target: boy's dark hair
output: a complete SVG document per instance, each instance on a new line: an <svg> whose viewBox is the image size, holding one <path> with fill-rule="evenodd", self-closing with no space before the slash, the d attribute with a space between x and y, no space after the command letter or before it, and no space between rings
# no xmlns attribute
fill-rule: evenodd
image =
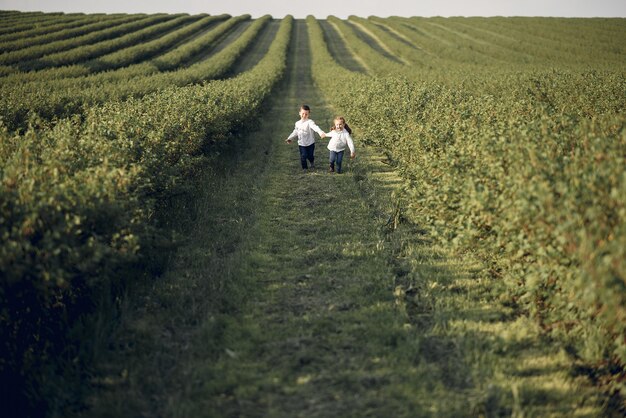
<svg viewBox="0 0 626 418"><path fill-rule="evenodd" d="M303 110L310 111L310 107L308 105L304 104L302 104L300 108Z"/></svg>

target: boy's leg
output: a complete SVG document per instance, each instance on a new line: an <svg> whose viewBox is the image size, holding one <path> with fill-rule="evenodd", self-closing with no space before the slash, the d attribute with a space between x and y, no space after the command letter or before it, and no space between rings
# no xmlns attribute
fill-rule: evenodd
<svg viewBox="0 0 626 418"><path fill-rule="evenodd" d="M337 152L336 161L337 159L337 173L341 173L342 171L342 162L344 154L344 151L339 151L341 152Z"/></svg>
<svg viewBox="0 0 626 418"><path fill-rule="evenodd" d="M307 154L308 152L308 160L309 160L311 164L311 168L314 168L314 158L315 144L312 144L306 148L308 148Z"/></svg>
<svg viewBox="0 0 626 418"><path fill-rule="evenodd" d="M301 146L299 146L300 156L300 158L302 169L307 169L307 147Z"/></svg>

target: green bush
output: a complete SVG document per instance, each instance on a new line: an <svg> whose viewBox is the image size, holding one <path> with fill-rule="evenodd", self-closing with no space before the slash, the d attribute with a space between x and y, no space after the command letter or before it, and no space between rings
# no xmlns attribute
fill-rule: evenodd
<svg viewBox="0 0 626 418"><path fill-rule="evenodd" d="M624 381L626 374L626 272L624 264L626 216L626 95L626 77L621 70L531 70L509 73L497 71L481 82L492 86L482 93L462 89L454 78L449 85L416 81L399 76L375 77L350 72L337 65L327 50L317 21L309 17L315 81L354 128L359 138L384 150L405 178L405 214L440 240L462 252L469 251L482 258L494 277L506 286L502 301L516 306L536 319L546 332L571 353L601 374L611 390L626 392Z"/></svg>
<svg viewBox="0 0 626 418"><path fill-rule="evenodd" d="M50 359L60 356L66 349L66 332L83 315L92 311L99 297L109 289L123 287L129 265L143 266L142 255L149 253L154 233L153 217L158 201L178 192L194 173L202 156L211 152L212 142L230 139L237 131L247 128L263 102L284 72L287 46L291 34L292 17L283 20L275 40L264 58L252 69L235 78L182 88L169 88L157 93L120 103L114 102L86 110L84 117L61 120L52 127L40 126L34 119L24 135L11 134L5 127L0 133L0 268L5 273L0 280L0 335L1 347L0 378L16 382L12 390L38 391L42 371Z"/></svg>

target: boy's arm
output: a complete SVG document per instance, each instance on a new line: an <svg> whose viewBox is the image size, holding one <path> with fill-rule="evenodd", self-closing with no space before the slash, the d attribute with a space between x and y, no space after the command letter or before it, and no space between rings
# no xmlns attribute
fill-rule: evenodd
<svg viewBox="0 0 626 418"><path fill-rule="evenodd" d="M325 138L327 135L313 120L309 120L309 125L311 129L312 129L319 134L318 135L322 138Z"/></svg>
<svg viewBox="0 0 626 418"><path fill-rule="evenodd" d="M297 137L298 132L297 128L294 128L293 132L288 136L285 142L290 143L291 143L293 139Z"/></svg>

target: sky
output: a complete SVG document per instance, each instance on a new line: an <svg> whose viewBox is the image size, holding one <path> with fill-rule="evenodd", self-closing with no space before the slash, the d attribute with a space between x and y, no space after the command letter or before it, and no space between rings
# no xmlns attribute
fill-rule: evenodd
<svg viewBox="0 0 626 418"><path fill-rule="evenodd" d="M384 17L393 16L548 16L571 17L626 17L626 0L311 0L307 1L281 0L99 0L92 1L81 0L0 0L0 10L39 11L47 12L86 13L187 13L192 14L207 13L212 15L225 13L235 16L249 13L254 19L268 13L278 19L290 14L299 19L311 15L319 19L323 19L331 15L344 19L351 15L363 17L374 16Z"/></svg>

